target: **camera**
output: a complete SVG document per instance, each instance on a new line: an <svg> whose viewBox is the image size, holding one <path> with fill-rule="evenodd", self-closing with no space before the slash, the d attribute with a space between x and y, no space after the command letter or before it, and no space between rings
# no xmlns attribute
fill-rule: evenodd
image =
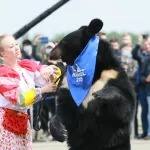
<svg viewBox="0 0 150 150"><path fill-rule="evenodd" d="M143 39L146 39L150 36L147 34L143 34L142 37L143 35Z"/></svg>
<svg viewBox="0 0 150 150"><path fill-rule="evenodd" d="M48 37L41 37L41 44L48 44Z"/></svg>

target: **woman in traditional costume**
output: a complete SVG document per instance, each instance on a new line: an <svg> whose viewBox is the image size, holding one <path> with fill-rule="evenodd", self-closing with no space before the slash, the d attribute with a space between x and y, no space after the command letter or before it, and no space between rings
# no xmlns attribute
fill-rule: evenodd
<svg viewBox="0 0 150 150"><path fill-rule="evenodd" d="M57 71L58 68L54 66L44 66L39 63L29 60L24 60L20 61L21 54L20 49L16 40L12 36L8 35L0 35L0 54L2 58L3 56L4 62L0 66L0 150L32 150L32 131L29 122L29 117L27 111L29 107L40 100L43 93L55 92L57 87L53 82L56 78L58 72ZM36 85L40 88L35 88Z"/></svg>

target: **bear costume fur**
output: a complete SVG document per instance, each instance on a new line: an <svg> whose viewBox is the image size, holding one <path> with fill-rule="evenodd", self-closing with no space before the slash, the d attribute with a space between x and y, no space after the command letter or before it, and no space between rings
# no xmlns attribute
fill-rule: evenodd
<svg viewBox="0 0 150 150"><path fill-rule="evenodd" d="M69 150L130 150L130 126L134 115L135 105L135 96L133 88L125 72L122 68L120 64L113 55L111 46L107 41L100 39L98 47L98 54L97 52L95 71L92 86L86 98L79 107L75 104L68 87L66 77L64 77L57 93L56 100L56 113L52 118L50 124L50 128L52 136L58 141L62 142L66 140L69 148ZM78 29L64 37L55 48L51 51L51 58L53 59L61 57L62 61L67 63L67 65L73 65L75 60L79 55L87 44L90 39L100 31L103 26L103 22L99 19L93 19L88 26L83 26Z"/></svg>

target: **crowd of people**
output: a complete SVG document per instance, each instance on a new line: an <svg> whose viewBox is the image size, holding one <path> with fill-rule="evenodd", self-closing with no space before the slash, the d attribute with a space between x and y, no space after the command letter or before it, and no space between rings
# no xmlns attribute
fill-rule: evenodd
<svg viewBox="0 0 150 150"><path fill-rule="evenodd" d="M108 39L106 34L104 33L98 33L102 40L103 39L109 41L112 47L115 56L121 64L127 73L128 76L132 83L135 90L137 103L136 112L134 121L135 128L134 126L135 132L135 138L141 139L150 140L150 37L147 37L140 35L138 39L138 43L135 45L132 44L132 39L131 35L127 33L122 36L122 41L123 42L119 43L119 39L115 38ZM26 39L22 42L21 51L22 55L22 59L28 59L32 60L37 61L44 65L55 65L59 63L65 67L65 63L59 62L59 58L57 61L51 60L51 50L57 45L59 41L50 41L44 44L41 43L41 36L37 36L33 41L28 40L30 39ZM50 118L55 112L55 107L54 100L48 100L44 102L42 112L42 117L42 128L44 132L42 136L38 139L45 141L46 140L52 140L54 139L50 136L48 121L49 123ZM142 128L143 133L139 135L138 126L138 118L137 120L138 106L140 105L142 110L141 114ZM35 103L33 106L33 118L34 118L38 111L39 103ZM0 63L3 64L3 57L0 58ZM50 96L49 99L54 99L54 97ZM35 137L34 140L38 140Z"/></svg>

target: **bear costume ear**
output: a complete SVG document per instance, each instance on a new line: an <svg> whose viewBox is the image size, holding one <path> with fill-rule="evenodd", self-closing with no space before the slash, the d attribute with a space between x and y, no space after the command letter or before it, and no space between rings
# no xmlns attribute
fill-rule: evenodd
<svg viewBox="0 0 150 150"><path fill-rule="evenodd" d="M99 32L102 28L103 27L103 23L102 20L98 19L93 19L90 23L88 27L88 31L91 33L93 34L91 35L94 35Z"/></svg>

